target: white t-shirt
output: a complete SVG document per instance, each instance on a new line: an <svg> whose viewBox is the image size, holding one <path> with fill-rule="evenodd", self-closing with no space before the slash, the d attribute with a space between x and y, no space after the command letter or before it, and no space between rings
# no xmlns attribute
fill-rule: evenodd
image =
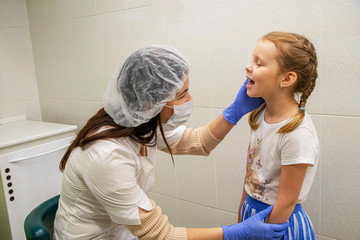
<svg viewBox="0 0 360 240"><path fill-rule="evenodd" d="M259 117L260 126L256 131L252 130L250 136L250 141L247 158L247 167L245 181L245 191L253 198L273 206L277 199L281 169L281 165L305 164L309 164L299 196L298 203L305 201L310 190L315 174L319 158L319 142L315 127L309 114L305 112L305 117L302 123L294 130L288 133L282 134L276 133L280 128L288 123L290 119L284 121L276 124L267 124L264 120L264 114L266 110L264 110Z"/></svg>
<svg viewBox="0 0 360 240"><path fill-rule="evenodd" d="M136 239L124 225L139 225L140 221L138 207L148 210L154 208L146 194L155 184L154 174L156 149L162 149L166 147L163 141L162 136L158 134L158 142L156 147L147 147L147 157L138 155L141 145L135 142L128 137L115 139L100 140L88 145L84 149L76 148L72 151L63 174L62 186L59 205L54 224L55 236L57 240L68 239ZM165 136L169 145L175 142L185 131L185 125L174 130L165 132Z"/></svg>

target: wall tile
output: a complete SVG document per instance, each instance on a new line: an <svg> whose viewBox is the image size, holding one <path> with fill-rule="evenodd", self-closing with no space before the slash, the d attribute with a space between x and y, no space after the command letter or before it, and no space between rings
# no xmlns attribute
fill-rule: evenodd
<svg viewBox="0 0 360 240"><path fill-rule="evenodd" d="M41 121L42 119L40 104L39 100L40 99L36 98L32 100L23 101L25 102L21 102L18 104L22 107L21 111L22 109L21 113L17 114L18 115L25 113L27 119Z"/></svg>
<svg viewBox="0 0 360 240"><path fill-rule="evenodd" d="M78 129L82 129L81 115L78 114L81 113L81 103L78 101L74 101L62 100L57 102L59 104L58 107L60 111L61 121L60 123L66 124L77 125Z"/></svg>
<svg viewBox="0 0 360 240"><path fill-rule="evenodd" d="M13 27L26 27L28 26L28 22L26 8L26 1L24 0L10 0L12 1L5 0L1 0L0 3L0 27L8 27L6 28Z"/></svg>
<svg viewBox="0 0 360 240"><path fill-rule="evenodd" d="M157 6L146 7L134 9L128 11L130 47L131 51L134 51L138 49L149 45L158 44L164 44L165 40L165 23L163 18L163 14L161 6L155 5ZM132 0L129 1L132 2Z"/></svg>
<svg viewBox="0 0 360 240"><path fill-rule="evenodd" d="M199 156L176 156L175 160L177 175L178 195L179 199L185 200L202 204L207 206L216 207L216 187L215 168L215 164L213 156L211 155L207 157Z"/></svg>
<svg viewBox="0 0 360 240"><path fill-rule="evenodd" d="M46 3L47 3L51 2L47 0L27 0L26 3L27 10L28 14L28 18L29 24L30 26L42 24L49 22L49 15L48 17L47 12L45 9Z"/></svg>
<svg viewBox="0 0 360 240"><path fill-rule="evenodd" d="M127 8L127 0L96 0L97 12L100 13L113 12L117 11L126 10Z"/></svg>
<svg viewBox="0 0 360 240"><path fill-rule="evenodd" d="M118 12L107 14L102 14L97 17L98 27L98 31L99 49L101 58L102 76L102 81L107 84L111 78L115 70L121 67L126 58L130 55L129 48L129 40L128 21L126 12L120 11L122 12Z"/></svg>
<svg viewBox="0 0 360 240"><path fill-rule="evenodd" d="M5 90L5 80L3 76L1 62L0 63L0 104L6 104L8 102L8 98Z"/></svg>
<svg viewBox="0 0 360 240"><path fill-rule="evenodd" d="M30 119L41 120L41 117L38 92L30 36L28 24L25 0L20 0L8 1L0 0L0 88L0 117L12 117L16 115L25 115Z"/></svg>
<svg viewBox="0 0 360 240"><path fill-rule="evenodd" d="M321 163L319 163L315 177L311 189L305 202L303 203L302 204L312 223L316 233L321 233L321 178L320 173Z"/></svg>
<svg viewBox="0 0 360 240"><path fill-rule="evenodd" d="M314 227L316 233L321 233L321 176L322 154L322 149L320 149L320 160L318 164L316 173L311 189L305 202L302 204L308 215ZM321 127L322 117L319 115L311 115L311 117L317 130L318 135L320 143L320 145L322 141L321 136Z"/></svg>
<svg viewBox="0 0 360 240"><path fill-rule="evenodd" d="M207 28L206 1L200 0L202 1L195 1L190 5L185 2L187 1L155 1L151 8L157 9L156 14L160 17L162 17L165 25L164 33L165 37L165 44L177 48L189 62L191 66L190 77L190 90L195 99L194 106L210 107L212 102L211 93L211 86L209 78L209 65L207 35Z"/></svg>
<svg viewBox="0 0 360 240"><path fill-rule="evenodd" d="M23 102L19 103L22 105L23 109L22 108L22 113L25 113L25 115L27 119L40 121L42 120L41 113L40 104L40 100L37 98L36 98L32 100L27 100Z"/></svg>
<svg viewBox="0 0 360 240"><path fill-rule="evenodd" d="M49 31L49 25L42 25L40 26L32 26L30 30L31 30L31 34L32 46L35 64L35 68L39 93L40 98L53 98L58 95L57 88L58 83L54 77L54 62L56 61L53 57L53 48Z"/></svg>
<svg viewBox="0 0 360 240"><path fill-rule="evenodd" d="M14 116L19 115L23 115L25 114L20 111L23 109L19 110L18 107L18 103L16 102L10 102L6 104L0 104L0 114L1 118L13 117Z"/></svg>
<svg viewBox="0 0 360 240"><path fill-rule="evenodd" d="M96 0L80 0L72 1L70 0L70 17L73 18L84 17L94 15L97 13L96 6Z"/></svg>
<svg viewBox="0 0 360 240"><path fill-rule="evenodd" d="M29 25L36 25L54 22L59 21L66 20L70 18L70 2L72 1L66 0L27 0L27 6L29 18Z"/></svg>
<svg viewBox="0 0 360 240"><path fill-rule="evenodd" d="M151 6L153 1L154 0L127 0L127 5L128 9L134 8L138 8L142 7Z"/></svg>
<svg viewBox="0 0 360 240"><path fill-rule="evenodd" d="M183 1L167 1L167 4L163 7L163 11L165 23L166 31L166 39L170 45L180 48L185 48L188 46L196 46L200 47L206 44L207 34L206 1L204 0L193 1L191 4L187 4L186 1L182 0Z"/></svg>
<svg viewBox="0 0 360 240"><path fill-rule="evenodd" d="M80 99L90 101L102 101L103 95L105 91L107 82L102 81L101 74L101 63L99 50L99 46L97 26L97 21L96 17L86 17L88 18L77 19L72 21L72 25L74 41L74 45L77 67L77 75L79 84L80 94Z"/></svg>
<svg viewBox="0 0 360 240"><path fill-rule="evenodd" d="M358 175L360 171L360 163L356 152L360 147L360 142L357 140L360 135L360 118L341 117L331 116L324 116L322 120L321 145L322 150L321 181L321 231L323 235L341 239L356 239L360 234L360 230L358 227L359 217L356 213L360 212L359 194L360 184L358 180Z"/></svg>
<svg viewBox="0 0 360 240"><path fill-rule="evenodd" d="M261 36L271 31L283 31L294 32L306 35L310 35L319 34L321 25L320 23L321 15L321 1L319 0L311 1L313 0L308 0L293 2L285 1L287 0L273 1L259 0L258 3L257 20L258 30Z"/></svg>
<svg viewBox="0 0 360 240"><path fill-rule="evenodd" d="M162 214L167 215L170 223L171 224L176 227L184 227L180 225L180 221L179 212L178 201L176 198L172 198L159 194L150 192L148 195L149 198L155 201L156 204L161 208L162 212Z"/></svg>
<svg viewBox="0 0 360 240"><path fill-rule="evenodd" d="M25 115L27 119L34 120L42 120L41 116L39 100L37 99L33 99L35 100L17 101L12 101L6 104L2 105L0 105L0 118L12 117L14 116L21 115Z"/></svg>
<svg viewBox="0 0 360 240"><path fill-rule="evenodd" d="M45 4L45 8L44 10L48 13L46 13L49 17L49 21L52 22L66 20L70 18L70 2L72 1L62 0L53 0L49 1L46 1L46 3L42 2L42 4Z"/></svg>
<svg viewBox="0 0 360 240"><path fill-rule="evenodd" d="M216 207L216 186L215 165L215 161L212 153L209 157L201 156L190 156L192 155L175 156L175 160L177 179L178 195L179 199L190 201L209 206ZM204 126L213 119L212 114L210 109L195 108L189 120L186 124L186 126L196 128L194 127Z"/></svg>
<svg viewBox="0 0 360 240"><path fill-rule="evenodd" d="M7 110L8 108L8 104L0 104L0 118L3 118L12 117L10 114L9 116Z"/></svg>
<svg viewBox="0 0 360 240"><path fill-rule="evenodd" d="M212 88L210 78L209 69L210 67L208 59L208 52L205 46L199 47L194 46L194 47L179 49L182 53L185 58L191 65L189 77L190 82L189 89L190 93L194 98L194 106L203 107L211 107L212 103L212 97L211 93Z"/></svg>
<svg viewBox="0 0 360 240"><path fill-rule="evenodd" d="M225 4L220 1L209 1L208 6L209 44L210 66L209 68L212 87L213 107L225 108L232 103L236 95L246 78L245 66L251 61L253 50L258 38L254 24L256 21L256 15L247 13L256 13L256 1L246 1L240 5L235 1L230 1L230 4Z"/></svg>
<svg viewBox="0 0 360 240"><path fill-rule="evenodd" d="M171 156L167 153L165 153L159 150L160 151L157 151L156 161L155 174L155 185L153 189L152 188L152 192L157 193L168 196L174 197L178 197L177 193L176 174L176 168L177 164L172 162ZM178 157L174 156L174 162L177 158Z"/></svg>
<svg viewBox="0 0 360 240"><path fill-rule="evenodd" d="M195 228L214 227L218 227L218 221L217 210L215 209L200 205L183 201L180 200L179 203L180 226L187 227Z"/></svg>
<svg viewBox="0 0 360 240"><path fill-rule="evenodd" d="M247 116L244 116L242 120L237 124L225 138L221 144L215 149L216 168L217 184L217 190L218 208L236 214L238 213L239 206L241 199L244 179L246 171L246 163L247 149L249 144L250 128L247 122Z"/></svg>
<svg viewBox="0 0 360 240"><path fill-rule="evenodd" d="M41 110L42 114L42 120L46 122L50 122L59 123L61 122L61 110L60 112L61 107L60 100L54 99L40 99Z"/></svg>
<svg viewBox="0 0 360 240"><path fill-rule="evenodd" d="M38 93L35 75L33 58L31 46L29 30L25 28L4 28L0 30L0 47L1 51L0 58L1 72L4 83L5 92L9 101L21 101L31 99L38 97Z"/></svg>
<svg viewBox="0 0 360 240"><path fill-rule="evenodd" d="M89 119L95 115L102 107L103 109L103 103L101 102L81 102L81 119L82 125L85 125Z"/></svg>
<svg viewBox="0 0 360 240"><path fill-rule="evenodd" d="M80 90L76 72L77 60L76 62L74 43L72 35L72 29L70 21L61 21L49 25L50 40L52 47L53 71L53 75L52 77L57 84L56 85L57 89L56 93L55 98L71 100L79 100L80 96L79 92Z"/></svg>
<svg viewBox="0 0 360 240"><path fill-rule="evenodd" d="M360 100L357 96L360 85L358 78L360 74L360 70L357 65L360 60L360 54L356 49L360 49L360 14L359 16L360 6L359 1L351 0L344 2L338 0L336 1L325 1L322 7L322 32L323 36L322 45L322 58L324 70L322 73L325 82L322 87L322 91L323 113L356 116L360 116Z"/></svg>
<svg viewBox="0 0 360 240"><path fill-rule="evenodd" d="M219 226L228 225L236 224L238 220L238 218L237 214L227 212L219 210L218 211L217 215L218 213L219 224L218 224Z"/></svg>
<svg viewBox="0 0 360 240"><path fill-rule="evenodd" d="M316 239L325 240L337 240L337 239L324 236L322 236ZM318 237L318 236L317 235L317 237Z"/></svg>

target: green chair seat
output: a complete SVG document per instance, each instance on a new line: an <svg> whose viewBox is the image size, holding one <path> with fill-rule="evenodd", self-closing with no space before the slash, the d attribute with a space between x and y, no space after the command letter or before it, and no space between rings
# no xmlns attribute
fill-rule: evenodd
<svg viewBox="0 0 360 240"><path fill-rule="evenodd" d="M49 240L53 239L53 225L55 217L56 212L58 208L58 203L60 195L58 195L42 203L30 212L26 218L24 224L25 235L27 240Z"/></svg>

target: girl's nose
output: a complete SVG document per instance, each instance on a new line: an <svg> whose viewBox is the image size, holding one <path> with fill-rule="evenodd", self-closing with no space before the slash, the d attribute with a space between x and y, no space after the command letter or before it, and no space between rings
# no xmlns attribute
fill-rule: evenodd
<svg viewBox="0 0 360 240"><path fill-rule="evenodd" d="M248 64L245 68L246 72L251 72L252 71L251 64L252 63Z"/></svg>

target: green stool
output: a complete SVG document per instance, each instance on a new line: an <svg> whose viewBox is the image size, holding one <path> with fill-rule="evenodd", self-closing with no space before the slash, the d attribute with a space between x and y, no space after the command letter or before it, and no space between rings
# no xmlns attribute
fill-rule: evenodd
<svg viewBox="0 0 360 240"><path fill-rule="evenodd" d="M42 203L30 212L26 218L24 224L25 235L27 240L49 240L53 239L53 231L54 233L53 225L55 217L56 212L58 208L58 203L60 195L58 195Z"/></svg>

